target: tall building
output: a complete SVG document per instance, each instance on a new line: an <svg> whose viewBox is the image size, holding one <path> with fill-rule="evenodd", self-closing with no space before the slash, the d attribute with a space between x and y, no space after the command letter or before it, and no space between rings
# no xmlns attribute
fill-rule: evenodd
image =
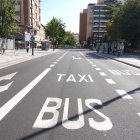
<svg viewBox="0 0 140 140"><path fill-rule="evenodd" d="M41 17L40 16L41 12L40 5L40 0L17 0L16 12L17 18L16 16L17 20L17 21L19 25L20 31L20 35L19 33L16 37L17 42L21 45L24 46L25 41L25 36L31 34L33 34L35 37L35 42L36 40L35 46L36 46L40 45L38 43L40 40L39 35L40 25L40 21ZM28 40L28 39L26 40L27 42ZM33 27L33 31L32 29Z"/></svg>
<svg viewBox="0 0 140 140"><path fill-rule="evenodd" d="M80 13L80 20L79 25L80 23L79 28L79 43L81 44L85 44L86 40L87 24L87 9L84 9L83 12Z"/></svg>
<svg viewBox="0 0 140 140"><path fill-rule="evenodd" d="M86 11L85 9L86 13L86 17L85 18L87 19L80 20L80 25L84 26L82 28L79 32L79 37L84 36L86 40L87 41L89 37L95 42L96 41L97 43L101 41L106 32L106 25L109 20L108 21L106 17L107 13L107 7L104 3L105 0L98 0L98 3L96 4L94 3L88 4ZM84 29L84 33L83 31L81 35L81 31L83 29ZM85 23L85 21L88 23L83 24L83 20ZM80 16L81 18L81 14L80 12Z"/></svg>

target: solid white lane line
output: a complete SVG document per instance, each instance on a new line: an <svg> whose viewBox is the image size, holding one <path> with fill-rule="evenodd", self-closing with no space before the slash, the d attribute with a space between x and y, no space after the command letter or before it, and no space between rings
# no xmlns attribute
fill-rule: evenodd
<svg viewBox="0 0 140 140"><path fill-rule="evenodd" d="M42 78L46 76L47 74L51 69L52 68L48 68L46 69L38 76L25 87L12 98L0 108L0 121L15 107L28 93L32 90L34 86L42 80Z"/></svg>
<svg viewBox="0 0 140 140"><path fill-rule="evenodd" d="M117 93L121 96L122 96L123 99L133 99L133 97L128 94L127 93L125 90L116 90Z"/></svg>
<svg viewBox="0 0 140 140"><path fill-rule="evenodd" d="M99 68L95 68L95 70L100 71L102 69Z"/></svg>
<svg viewBox="0 0 140 140"><path fill-rule="evenodd" d="M102 76L107 76L106 73L102 72L100 72L98 73Z"/></svg>
<svg viewBox="0 0 140 140"><path fill-rule="evenodd" d="M110 84L117 84L111 79L104 79Z"/></svg>

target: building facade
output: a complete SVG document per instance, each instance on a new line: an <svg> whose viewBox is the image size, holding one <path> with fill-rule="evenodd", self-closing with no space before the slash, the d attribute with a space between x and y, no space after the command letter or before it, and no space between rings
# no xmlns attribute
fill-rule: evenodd
<svg viewBox="0 0 140 140"><path fill-rule="evenodd" d="M108 13L107 12L107 7L104 3L105 0L98 0L96 4L94 3L88 4L86 11L85 9L86 13L86 16L82 21L80 17L80 24L79 37L79 41L82 37L80 36L84 36L84 40L86 41L90 38L93 41L97 43L102 41L100 40L104 39L103 38L106 32L106 24L110 21L106 19L108 18L106 18ZM87 23L83 24L86 20ZM81 31L84 29L84 32ZM81 14L80 12L80 16L81 18ZM82 15L84 13L83 11ZM84 26L81 26L82 25Z"/></svg>
<svg viewBox="0 0 140 140"><path fill-rule="evenodd" d="M84 9L83 12L80 13L80 17L79 28L79 43L81 44L85 44L86 40L87 24L87 9Z"/></svg>
<svg viewBox="0 0 140 140"><path fill-rule="evenodd" d="M26 43L28 42L28 38L27 40L25 40L25 36L30 35L34 35L35 37L35 42L36 42L35 44L36 48L39 44L40 38L39 33L40 35L40 25L41 15L40 0L19 0L17 1L16 12L16 16L17 14L16 18L19 26L20 32L21 33L17 35L15 39L16 39L17 43L19 43L21 45L26 46Z"/></svg>

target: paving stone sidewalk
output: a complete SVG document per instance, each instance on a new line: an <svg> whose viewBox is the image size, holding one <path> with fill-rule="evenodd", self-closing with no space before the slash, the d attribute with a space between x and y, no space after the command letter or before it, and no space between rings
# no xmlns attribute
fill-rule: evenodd
<svg viewBox="0 0 140 140"><path fill-rule="evenodd" d="M8 50L3 54L4 55L0 54L0 68L4 68L8 66L22 62L33 59L39 57L43 56L48 54L57 52L59 50L52 51L54 50L50 49L48 51L44 50L46 51L42 51L41 49L34 49L34 55L32 55L32 50L30 49L28 53L27 53L25 49L20 49L18 50L14 50L10 51Z"/></svg>
<svg viewBox="0 0 140 140"><path fill-rule="evenodd" d="M126 64L140 69L140 56L138 55L131 54L127 54L127 53L121 56L117 56L112 54L100 53L98 54L101 55L105 57L113 59L122 63L125 63Z"/></svg>

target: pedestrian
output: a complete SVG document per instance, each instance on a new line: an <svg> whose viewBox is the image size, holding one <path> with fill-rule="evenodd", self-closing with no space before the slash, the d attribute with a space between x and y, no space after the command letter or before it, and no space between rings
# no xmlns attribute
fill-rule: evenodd
<svg viewBox="0 0 140 140"><path fill-rule="evenodd" d="M124 49L124 45L123 40L120 45L120 54L123 55Z"/></svg>
<svg viewBox="0 0 140 140"><path fill-rule="evenodd" d="M29 50L29 44L26 48L26 51L28 54Z"/></svg>

